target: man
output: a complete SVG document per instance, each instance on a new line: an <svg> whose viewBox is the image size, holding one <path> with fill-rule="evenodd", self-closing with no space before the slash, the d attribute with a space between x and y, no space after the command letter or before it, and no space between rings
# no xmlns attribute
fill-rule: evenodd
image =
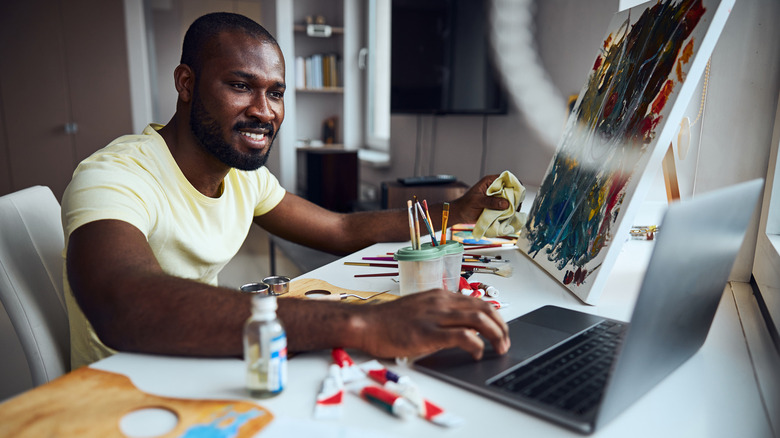
<svg viewBox="0 0 780 438"><path fill-rule="evenodd" d="M242 350L242 326L250 313L250 296L217 286L217 273L238 250L253 222L278 236L319 249L345 254L375 243L378 235L385 241L408 240L406 210L344 214L330 212L285 191L263 165L284 118L285 66L279 45L264 28L244 16L216 12L197 19L185 35L181 64L175 69L174 78L178 96L176 111L167 126L151 125L140 135L121 137L80 164L63 198L63 220L66 237L66 294L71 326L72 364L75 368L111 354L116 350L177 355L238 356ZM413 295L373 307L280 298L278 314L286 327L290 351L336 347L356 348L378 357L412 356L448 347L461 347L479 359L485 346L476 333L484 335L500 353L508 349L507 327L496 311L481 301L440 290ZM493 178L485 178L451 206L451 221L474 222L484 208L505 209L508 201L483 195Z"/></svg>

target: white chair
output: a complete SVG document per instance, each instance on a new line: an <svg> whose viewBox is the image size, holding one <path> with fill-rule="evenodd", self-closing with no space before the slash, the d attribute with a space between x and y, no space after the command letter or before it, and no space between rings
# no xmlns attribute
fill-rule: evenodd
<svg viewBox="0 0 780 438"><path fill-rule="evenodd" d="M16 332L27 360L34 386L45 383L69 371L69 327L62 286L64 237L60 217L60 205L48 187L36 186L0 197L0 299Z"/></svg>

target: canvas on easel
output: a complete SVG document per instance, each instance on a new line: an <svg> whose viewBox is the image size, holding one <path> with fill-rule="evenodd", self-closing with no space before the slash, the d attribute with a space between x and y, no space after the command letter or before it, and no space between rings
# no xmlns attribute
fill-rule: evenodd
<svg viewBox="0 0 780 438"><path fill-rule="evenodd" d="M688 104L732 8L734 0L661 0L650 2L616 14L611 22L587 80L571 112L563 134L516 245L536 263L583 301L592 304L596 302L623 243L628 237L631 222L653 179L647 167L658 168Z"/></svg>

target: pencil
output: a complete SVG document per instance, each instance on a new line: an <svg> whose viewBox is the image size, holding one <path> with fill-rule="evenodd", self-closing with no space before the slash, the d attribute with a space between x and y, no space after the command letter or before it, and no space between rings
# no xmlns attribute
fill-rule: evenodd
<svg viewBox="0 0 780 438"><path fill-rule="evenodd" d="M449 211L449 203L444 201L443 206L442 217L441 240L441 245L446 244L446 231L448 219Z"/></svg>

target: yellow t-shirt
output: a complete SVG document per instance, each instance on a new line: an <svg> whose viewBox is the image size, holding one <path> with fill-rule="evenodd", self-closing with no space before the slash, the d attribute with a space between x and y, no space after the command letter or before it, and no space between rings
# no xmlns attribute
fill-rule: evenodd
<svg viewBox="0 0 780 438"><path fill-rule="evenodd" d="M197 191L183 175L163 139L157 132L161 125L148 125L142 135L129 135L120 137L79 164L62 198L62 216L66 248L71 233L80 226L96 220L113 219L128 222L143 232L163 270L171 275L217 285L217 275L237 252L247 236L253 217L265 214L277 205L286 194L277 179L264 167L254 171L230 170L224 181L222 194L217 198L210 198ZM64 287L70 324L71 362L74 369L115 353L100 341L75 300L64 269Z"/></svg>

